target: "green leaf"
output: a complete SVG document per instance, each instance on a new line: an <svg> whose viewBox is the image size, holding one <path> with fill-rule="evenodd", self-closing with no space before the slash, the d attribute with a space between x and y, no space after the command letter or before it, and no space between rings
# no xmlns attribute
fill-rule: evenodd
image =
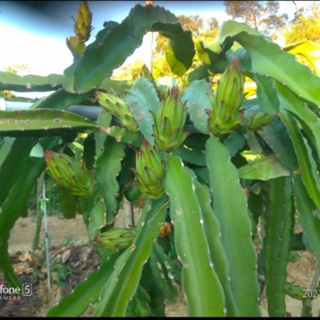
<svg viewBox="0 0 320 320"><path fill-rule="evenodd" d="M223 142L224 144L228 149L231 157L233 157L242 149L245 144L245 139L243 135L237 131L233 131Z"/></svg>
<svg viewBox="0 0 320 320"><path fill-rule="evenodd" d="M106 207L104 202L103 199L99 199L92 207L87 219L86 224L89 236L90 241L98 234L100 233L101 228L105 227L107 223L106 216ZM112 252L110 248L109 252Z"/></svg>
<svg viewBox="0 0 320 320"><path fill-rule="evenodd" d="M180 23L173 24L155 23L152 28L152 31L158 31L160 35L169 39L169 44L166 53L166 58L173 73L181 77L191 66L192 61L195 54L191 31L184 31Z"/></svg>
<svg viewBox="0 0 320 320"><path fill-rule="evenodd" d="M230 279L232 291L236 302L238 306L240 316L259 316L260 312L258 304L259 291L260 291L257 278L256 259L256 253L251 237L252 227L247 208L247 204L245 194L240 184L238 171L231 161L228 150L214 135L207 140L206 149L206 159L209 172L210 186L214 197L213 209L219 220L221 233L221 238L230 266ZM232 202L228 197L232 197Z"/></svg>
<svg viewBox="0 0 320 320"><path fill-rule="evenodd" d="M265 181L279 177L288 176L292 173L287 168L282 165L275 155L270 155L261 159L257 159L251 162L246 165L239 168L239 177L245 179L252 179L252 180L256 179Z"/></svg>
<svg viewBox="0 0 320 320"><path fill-rule="evenodd" d="M272 150L276 157L280 160L283 165L292 171L296 170L298 167L298 163L296 154L291 140L285 127L278 117L268 125L263 127L262 129L258 131L259 134Z"/></svg>
<svg viewBox="0 0 320 320"><path fill-rule="evenodd" d="M209 76L208 66L202 65L197 67L196 67L189 73L188 78L188 82L191 83L196 80L199 80L205 78Z"/></svg>
<svg viewBox="0 0 320 320"><path fill-rule="evenodd" d="M18 178L19 174L26 162L33 147L37 143L37 139L15 138L5 137L0 146L0 182L1 186L0 191L0 207L10 192L11 188Z"/></svg>
<svg viewBox="0 0 320 320"><path fill-rule="evenodd" d="M263 76L259 74L254 74L254 79L257 85L257 93L259 104L261 110L271 115L275 114L279 112L279 101L278 96L275 89L273 85L274 81L273 79Z"/></svg>
<svg viewBox="0 0 320 320"><path fill-rule="evenodd" d="M201 209L201 217L203 220L203 224L204 230L206 235L211 258L214 263L214 268L218 276L224 291L225 296L226 300L226 317L232 317L239 316L238 308L231 288L231 284L229 280L230 272L230 268L228 259L221 240L220 233L220 227L218 219L212 208L210 189L206 187L197 181L195 181L196 189L195 189Z"/></svg>
<svg viewBox="0 0 320 320"><path fill-rule="evenodd" d="M70 190L61 186L57 183L57 192L62 211L64 218L68 219L75 218L76 216L77 210L78 196L73 196L75 195L70 194Z"/></svg>
<svg viewBox="0 0 320 320"><path fill-rule="evenodd" d="M319 158L320 156L320 120L318 116L302 101L295 95L291 91L279 84L277 84L276 87L280 96L282 100L282 105L284 109L289 111L294 114L300 123L304 128L307 128L306 133L312 142L314 142Z"/></svg>
<svg viewBox="0 0 320 320"><path fill-rule="evenodd" d="M186 105L187 110L190 116L190 118L194 125L196 129L203 133L208 133L208 116L205 110L211 110L212 108L210 100L207 95L207 93L213 93L212 88L211 90L210 84L203 80L194 80L188 87L183 94L182 100Z"/></svg>
<svg viewBox="0 0 320 320"><path fill-rule="evenodd" d="M8 240L10 236L10 231L13 227L15 222L21 215L21 211L23 211L27 202L32 185L39 174L39 169L43 170L44 164L43 159L30 159L24 163L24 165L17 181L10 190L10 192L3 204L0 216L0 255L1 253L0 269L3 273L4 279L8 282L9 286L16 287L21 287L20 281L16 274L15 274L10 261L8 250ZM39 167L38 163L41 163L41 167Z"/></svg>
<svg viewBox="0 0 320 320"><path fill-rule="evenodd" d="M225 312L225 298L222 286L214 269L214 264L209 255L207 239L202 224L201 211L198 198L194 192L195 186L195 177L192 172L185 169L181 160L178 156L174 156L168 155L168 167L165 180L165 187L170 199L170 215L174 226L175 242L175 246L178 256L181 261L183 266L182 275L182 284L184 293L186 297L188 312L188 316L224 316Z"/></svg>
<svg viewBox="0 0 320 320"><path fill-rule="evenodd" d="M246 33L248 32L242 32L232 36L232 40L238 42L250 54L251 60L252 71L265 76L270 77L287 87L297 94L300 97L317 105L320 105L320 93L319 89L320 85L320 78L313 74L308 67L299 63L295 60L295 56L284 51L276 44L268 41L264 37Z"/></svg>
<svg viewBox="0 0 320 320"><path fill-rule="evenodd" d="M152 83L147 79L143 78L139 78L134 84L130 90L126 91L125 95L125 99L128 104L129 108L138 124L139 128L145 139L154 147L153 127L152 127L154 123L152 115L149 111L157 112L160 102L155 89Z"/></svg>
<svg viewBox="0 0 320 320"><path fill-rule="evenodd" d="M268 303L269 317L286 317L286 297L285 286L287 275L286 269L289 258L289 248L293 223L292 190L291 177L281 177L279 178L270 180L270 206L268 216L266 231L266 264L265 268L266 292Z"/></svg>
<svg viewBox="0 0 320 320"><path fill-rule="evenodd" d="M142 6L138 3L130 12L128 16L119 24L112 24L106 32L102 30L93 43L89 44L83 54L69 67L65 71L65 76L64 88L69 91L83 93L99 86L105 77L110 75L112 71L122 65L125 61L142 43L144 35L149 31L162 31L164 35L170 37L170 45L174 52L174 59L169 59L171 66L174 71L181 72L185 67L186 71L191 65L195 51L192 55L193 43L191 37L191 33L182 29L177 23L179 22L176 16L162 7L154 6ZM185 66L181 70L181 64ZM179 67L176 70L177 62Z"/></svg>
<svg viewBox="0 0 320 320"><path fill-rule="evenodd" d="M33 157L39 158L43 157L44 153L43 149L39 143L37 143L32 149L30 153L30 156Z"/></svg>
<svg viewBox="0 0 320 320"><path fill-rule="evenodd" d="M143 138L142 134L139 132L131 132L125 128L124 128L117 126L112 126L107 128L101 127L100 128L101 131L112 137L118 142L120 142L131 145L138 148L141 146Z"/></svg>
<svg viewBox="0 0 320 320"><path fill-rule="evenodd" d="M272 78L295 92L300 97L318 105L320 104L320 92L318 89L320 85L320 78L313 74L310 69L306 66L297 62L294 55L283 50L276 44L267 40L267 39L259 34L259 32L251 28L245 24L232 21L226 21L222 26L215 41L206 45L206 47L215 53L229 50L235 40L249 53L251 60L251 69L248 71L257 73L264 76ZM246 66L242 62L242 67Z"/></svg>
<svg viewBox="0 0 320 320"><path fill-rule="evenodd" d="M119 192L119 183L117 178L122 168L122 161L125 156L125 148L126 146L122 143L118 143L114 138L106 136L103 147L102 152L98 157L96 163L96 169L94 173L94 176L98 184L98 194L104 201L106 207L107 217L107 224L113 223L115 215L119 208L119 203L120 199Z"/></svg>
<svg viewBox="0 0 320 320"><path fill-rule="evenodd" d="M49 109L35 109L33 110L0 111L0 136L27 137L32 137L54 135L60 135L64 133L69 133L72 131L96 131L98 127L95 122L93 122L76 114L64 111Z"/></svg>
<svg viewBox="0 0 320 320"><path fill-rule="evenodd" d="M29 75L24 76L20 76L11 72L0 72L0 91L5 90L10 90L20 92L37 91L41 92L42 91L50 91L57 90L62 87L63 75L51 74L47 76Z"/></svg>
<svg viewBox="0 0 320 320"><path fill-rule="evenodd" d="M286 127L291 138L297 155L298 161L300 168L303 181L310 197L313 201L316 207L320 210L320 181L319 176L314 158L313 158L311 149L306 140L303 136L301 132L295 119L289 112L284 111L280 113L280 117Z"/></svg>
<svg viewBox="0 0 320 320"><path fill-rule="evenodd" d="M99 301L94 312L93 316L120 317L125 315L130 299L134 296L139 284L143 268L150 255L154 241L158 235L160 230L159 224L164 221L166 212L165 197L157 200L147 201L144 208L137 227L137 235L132 245L123 252L116 262L112 273L109 278L105 283L100 293Z"/></svg>
<svg viewBox="0 0 320 320"><path fill-rule="evenodd" d="M212 52L217 53L228 50L232 42L228 42L229 46L226 48L224 47L224 43L227 37L233 36L241 32L244 32L248 34L260 35L260 34L257 30L250 27L245 23L241 23L234 21L229 20L229 21L224 22L219 30L218 34L215 40L207 44L204 44L204 47L210 49Z"/></svg>
<svg viewBox="0 0 320 320"><path fill-rule="evenodd" d="M92 170L93 166L95 162L95 158L96 156L95 152L96 146L96 142L94 134L89 134L85 139L83 143L83 154L82 158L84 162L86 167L88 170Z"/></svg>
<svg viewBox="0 0 320 320"><path fill-rule="evenodd" d="M13 227L16 221L21 216L21 212L26 208L30 192L36 180L44 169L45 167L45 162L44 158L29 158L23 160L23 165L15 182L10 189L10 191L4 201L1 208L0 213L0 269L3 273L5 281L12 287L21 287L21 283L20 280L15 273L11 264L8 249L8 240L10 236L10 231ZM42 146L48 148L52 148L57 142L57 138L46 138L41 140ZM4 182L1 179L1 184Z"/></svg>
<svg viewBox="0 0 320 320"><path fill-rule="evenodd" d="M307 239L308 246L316 257L318 262L320 262L320 222L319 218L315 215L315 207L310 197L307 192L300 175L294 175L294 182L293 189L296 202L297 211L299 212L301 224L303 228L304 234Z"/></svg>
<svg viewBox="0 0 320 320"><path fill-rule="evenodd" d="M155 242L152 249L150 256L150 265L152 272L153 276L156 280L157 284L164 295L167 299L172 300L177 297L178 291L178 287L172 278L172 276L170 268L171 268L168 261L169 257L167 255L164 251L161 245L157 242Z"/></svg>
<svg viewBox="0 0 320 320"><path fill-rule="evenodd" d="M185 145L181 145L180 147L172 152L172 154L179 156L185 162L183 163L188 163L193 164L199 166L205 166L206 164L204 154L205 153L201 151L203 150L186 148Z"/></svg>
<svg viewBox="0 0 320 320"><path fill-rule="evenodd" d="M90 99L94 99L94 92L92 91L88 93L84 94L76 94L68 92L63 89L59 89L48 96L40 99L31 105L30 109L48 109L65 110L71 105L91 104ZM82 115L89 118L91 117L88 115Z"/></svg>

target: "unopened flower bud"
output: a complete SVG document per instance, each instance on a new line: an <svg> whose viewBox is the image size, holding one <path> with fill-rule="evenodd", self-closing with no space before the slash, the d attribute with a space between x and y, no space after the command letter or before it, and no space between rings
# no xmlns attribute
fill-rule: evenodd
<svg viewBox="0 0 320 320"><path fill-rule="evenodd" d="M132 132L137 132L139 129L138 125L131 112L128 105L124 99L122 99L119 95L114 92L110 93L98 92L95 94L100 105L118 119L122 126Z"/></svg>
<svg viewBox="0 0 320 320"><path fill-rule="evenodd" d="M216 93L213 98L209 93L209 99L211 100L212 108L211 110L207 110L209 130L214 134L220 135L231 132L235 126L241 122L242 118L239 110L241 106L244 96L243 92L245 79L240 68L238 59L234 58L223 74L218 82Z"/></svg>
<svg viewBox="0 0 320 320"><path fill-rule="evenodd" d="M173 87L168 93L166 97L162 101L156 114L152 112L153 118L154 119L153 134L155 139L155 143L159 150L165 151L169 152L177 148L181 145L188 135L188 133L183 131L187 115L187 113L185 105L182 101L178 87Z"/></svg>
<svg viewBox="0 0 320 320"><path fill-rule="evenodd" d="M74 31L77 38L80 42L86 42L90 37L90 36L92 29L91 23L92 21L92 14L88 5L87 1L82 1L78 9L76 19L73 18L74 22L75 22L74 27Z"/></svg>
<svg viewBox="0 0 320 320"><path fill-rule="evenodd" d="M254 131L259 130L263 127L267 125L272 121L274 120L275 116L276 115L271 115L261 110L257 107L252 107L250 108L245 110L244 115L244 125L249 129Z"/></svg>
<svg viewBox="0 0 320 320"><path fill-rule="evenodd" d="M136 168L133 170L136 176L137 180L139 184L139 188L142 193L151 198L156 199L160 198L165 192L163 183L164 171L163 163L159 154L145 139L142 144L141 149L137 151L136 158Z"/></svg>
<svg viewBox="0 0 320 320"><path fill-rule="evenodd" d="M91 24L92 20L92 14L89 7L87 1L83 1L80 5L77 12L77 18L73 18L74 22L74 28L75 36L71 36L66 39L66 43L68 47L72 53L74 57L80 56L84 51L86 47L85 43L90 37L91 32L93 28L92 28Z"/></svg>
<svg viewBox="0 0 320 320"><path fill-rule="evenodd" d="M124 250L127 248L132 244L134 239L136 235L136 230L131 228L114 228L110 230L102 233L95 236L92 241L97 245L104 248L115 250Z"/></svg>
<svg viewBox="0 0 320 320"><path fill-rule="evenodd" d="M57 153L49 150L47 150L44 155L47 167L53 179L61 186L65 188L70 190L70 194L80 196L88 196L92 194L96 188L96 184L91 173L87 169L85 165L81 166L76 161L65 154L61 153Z"/></svg>

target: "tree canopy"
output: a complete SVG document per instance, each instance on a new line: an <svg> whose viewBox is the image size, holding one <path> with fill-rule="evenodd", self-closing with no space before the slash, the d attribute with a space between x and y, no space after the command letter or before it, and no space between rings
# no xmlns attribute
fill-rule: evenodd
<svg viewBox="0 0 320 320"><path fill-rule="evenodd" d="M232 19L239 20L243 21L252 27L258 30L260 33L269 34L275 29L283 27L288 19L287 14L278 15L279 8L280 6L278 1L223 1L226 11L226 13L232 17Z"/></svg>
<svg viewBox="0 0 320 320"><path fill-rule="evenodd" d="M293 43L305 40L316 42L320 42L320 11L319 4L314 1L311 6L304 7L300 8L291 24L290 29L285 35L286 43Z"/></svg>

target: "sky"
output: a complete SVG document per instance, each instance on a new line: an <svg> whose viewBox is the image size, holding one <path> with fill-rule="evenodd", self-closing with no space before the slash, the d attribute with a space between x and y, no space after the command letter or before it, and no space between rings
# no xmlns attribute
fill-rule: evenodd
<svg viewBox="0 0 320 320"><path fill-rule="evenodd" d="M72 62L72 56L66 45L66 38L74 35L73 26L74 23L72 17L76 17L78 7L81 1L0 1L0 35L2 43L0 53L0 71L6 66L21 64L26 64L30 69L32 74L43 75L47 75L51 73L63 74L64 69L68 67ZM88 1L93 17L92 23L94 28L91 34L90 40L87 44L94 40L96 35L103 27L103 22L112 20L120 22L127 17L131 9L137 4L145 5L145 1ZM214 17L221 23L229 18L225 12L223 1L158 1L154 0L154 5L162 6L176 15L185 14L200 14L205 20ZM135 51L136 56L141 56L142 48L140 48ZM285 3L284 0L279 3Z"/></svg>
<svg viewBox="0 0 320 320"><path fill-rule="evenodd" d="M72 17L76 17L77 9L81 1L0 1L0 34L2 43L6 45L0 51L0 70L9 65L21 64L25 64L30 67L31 73L39 75L47 75L51 73L55 73L62 74L64 69L72 63L72 56L66 45L65 41L67 37L74 35L73 26L74 23ZM88 1L89 5L93 15L92 22L94 28L89 41L94 41L97 32L103 28L103 22L112 20L119 22L126 18L132 8L137 4L145 5L145 1ZM205 19L215 15L218 10L220 15L225 10L222 1L154 1L154 5L162 6L176 15L183 14L202 14ZM136 52L137 57L140 52Z"/></svg>

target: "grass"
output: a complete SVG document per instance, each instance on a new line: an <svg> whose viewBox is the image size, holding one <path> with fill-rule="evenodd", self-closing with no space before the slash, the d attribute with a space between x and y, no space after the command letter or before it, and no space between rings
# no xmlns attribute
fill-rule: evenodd
<svg viewBox="0 0 320 320"><path fill-rule="evenodd" d="M71 236L67 236L64 240L64 245L68 246L72 246L75 245L75 241L73 237Z"/></svg>
<svg viewBox="0 0 320 320"><path fill-rule="evenodd" d="M72 267L67 264L64 264L57 260L54 260L51 265L51 269L52 275L53 280L62 288L66 285L67 277L73 273Z"/></svg>

